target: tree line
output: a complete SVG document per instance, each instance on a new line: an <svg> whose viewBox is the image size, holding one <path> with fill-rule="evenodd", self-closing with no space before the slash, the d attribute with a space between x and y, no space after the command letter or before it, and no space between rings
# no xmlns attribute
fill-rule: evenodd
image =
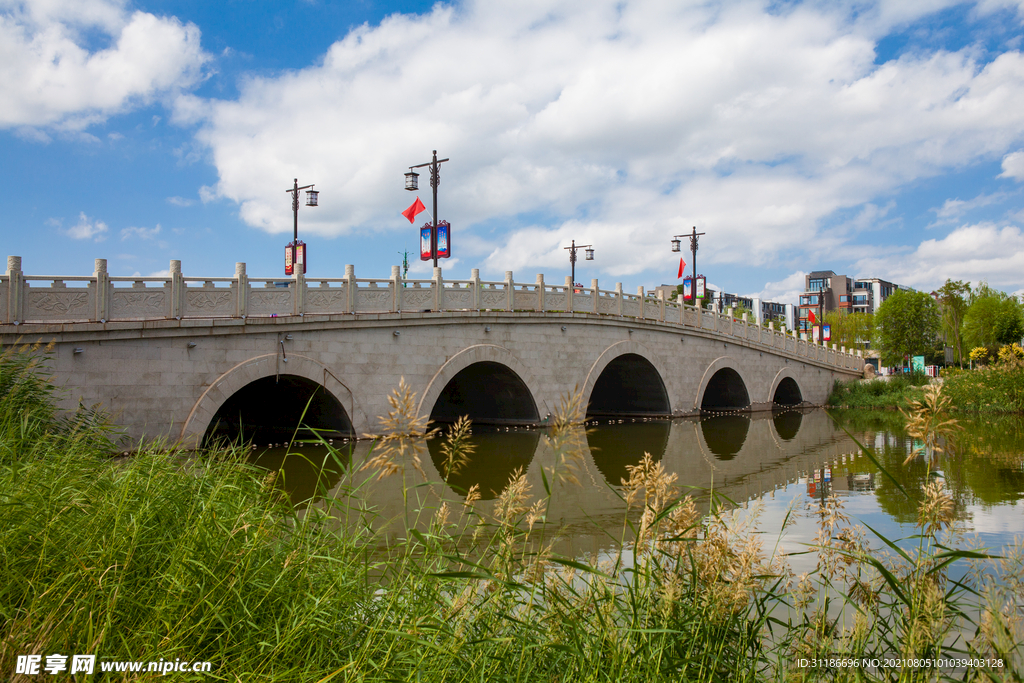
<svg viewBox="0 0 1024 683"><path fill-rule="evenodd" d="M965 281L947 279L943 286L931 294L906 290L897 290L879 306L874 314L829 312L824 321L831 326L831 342L850 349L864 349L868 343L880 353L882 365L899 366L906 364L912 356L924 356L934 363L943 363L945 346L952 348L953 362L962 365L968 361L973 349L975 360L983 357L994 358L1002 346L1021 343L1024 332L1024 304L1021 297L997 290L983 282L975 288Z"/></svg>

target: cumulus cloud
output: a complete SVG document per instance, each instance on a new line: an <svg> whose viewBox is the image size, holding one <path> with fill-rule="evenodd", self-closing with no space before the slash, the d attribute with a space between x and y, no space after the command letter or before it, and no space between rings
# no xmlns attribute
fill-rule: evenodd
<svg viewBox="0 0 1024 683"><path fill-rule="evenodd" d="M988 221L976 224L964 225L950 232L945 238L925 240L909 253L892 256L862 259L856 263L858 276L872 276L923 289L937 288L948 278L977 282L986 281L995 287L1014 289L1019 288L1024 270L1024 234L1019 227L1011 225L999 226Z"/></svg>
<svg viewBox="0 0 1024 683"><path fill-rule="evenodd" d="M0 128L55 127L77 132L108 116L195 84L202 77L201 68L208 58L200 47L200 31L195 25L138 11L129 14L122 2L107 0L56 0L38 1L4 0L0 3ZM90 49L86 36L98 34L110 45L101 49Z"/></svg>
<svg viewBox="0 0 1024 683"><path fill-rule="evenodd" d="M1007 155L1003 158L1002 167L1003 171L999 177L1008 177L1017 180L1024 180L1024 151L1018 151Z"/></svg>
<svg viewBox="0 0 1024 683"><path fill-rule="evenodd" d="M106 223L97 219L90 219L84 212L80 212L78 223L66 230L66 234L72 238L80 240L91 239L97 242L103 241L108 231L108 227Z"/></svg>
<svg viewBox="0 0 1024 683"><path fill-rule="evenodd" d="M673 267L667 239L693 225L707 231L697 262L782 266L796 250L829 256L885 213L878 208L840 230L823 229L824 218L874 202L884 207L894 187L1002 154L1024 137L1024 56L1012 50L980 64L971 50L910 54L881 65L875 63L875 42L892 24L920 18L943 3L876 3L870 8L815 3L771 12L767 2L668 4L652 0L499 4L472 0L454 7L440 4L423 16L393 15L376 27L362 26L334 44L316 66L279 75L249 78L236 101L180 100L179 120L197 122L220 177L216 187L200 190L203 202L218 197L239 203L242 220L269 233L290 231L290 206L283 191L294 176L321 189L321 207L301 214L303 230L328 235L408 228L399 213L412 198L401 190L405 168L428 160L432 148L452 161L442 165L438 212L459 231L474 230L491 246L485 264L489 272L561 264L568 239L595 243L602 272L614 276Z"/></svg>
<svg viewBox="0 0 1024 683"><path fill-rule="evenodd" d="M797 271L778 281L766 283L761 291L744 295L748 297L757 297L765 301L772 301L782 303L795 303L801 293L805 292L805 277L807 273L802 271Z"/></svg>

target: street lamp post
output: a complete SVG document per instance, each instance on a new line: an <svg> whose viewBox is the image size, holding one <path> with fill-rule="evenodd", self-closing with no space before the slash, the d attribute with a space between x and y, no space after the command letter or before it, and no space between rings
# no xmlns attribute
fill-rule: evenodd
<svg viewBox="0 0 1024 683"><path fill-rule="evenodd" d="M698 247L698 237L707 233L697 233L694 225L690 234L675 235L671 241L673 253L681 251L681 238L689 236L690 240L692 267L692 281L691 285L694 305L697 305L697 298L696 294L697 288L696 263L696 255Z"/></svg>
<svg viewBox="0 0 1024 683"><path fill-rule="evenodd" d="M572 286L574 289L576 284L575 277L575 264L577 260L577 250L581 249L585 249L585 260L590 261L594 260L594 250L592 245L575 245L575 241L572 240L571 246L564 247L562 248L569 251L569 258L571 266L571 278Z"/></svg>
<svg viewBox="0 0 1024 683"><path fill-rule="evenodd" d="M431 238L431 253L433 260L433 267L437 267L438 258L437 253L437 227L438 223L437 212L437 187L439 183L439 164L448 161L448 158L438 160L437 151L433 149L433 156L431 162L408 167L410 171L405 174L406 180L406 189L410 191L418 191L418 174L412 170L416 168L430 167L430 182L432 190L433 210Z"/></svg>
<svg viewBox="0 0 1024 683"><path fill-rule="evenodd" d="M307 197L306 206L317 207L319 191L311 189L316 185L298 186L296 177L293 184L293 188L287 189L286 192L292 194L293 222L293 241L288 247L287 255L290 256L290 264L286 258L286 274L290 274L288 270L289 264L295 270L298 260L300 245L297 234L299 202L299 191L306 190ZM301 244L302 256L302 272L305 273L306 265L305 245Z"/></svg>

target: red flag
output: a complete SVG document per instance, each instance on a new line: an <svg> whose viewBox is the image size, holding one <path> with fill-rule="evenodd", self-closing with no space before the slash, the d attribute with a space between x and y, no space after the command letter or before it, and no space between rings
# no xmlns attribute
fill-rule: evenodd
<svg viewBox="0 0 1024 683"><path fill-rule="evenodd" d="M680 263L677 276L677 279L683 277L685 265L686 265L682 257L680 259Z"/></svg>
<svg viewBox="0 0 1024 683"><path fill-rule="evenodd" d="M416 215L425 210L425 207L418 196L414 203L409 208L402 212L402 215L408 219L410 223L413 223Z"/></svg>
<svg viewBox="0 0 1024 683"><path fill-rule="evenodd" d="M813 311L809 311L809 316L810 322L813 324L811 325L816 324L816 317Z"/></svg>

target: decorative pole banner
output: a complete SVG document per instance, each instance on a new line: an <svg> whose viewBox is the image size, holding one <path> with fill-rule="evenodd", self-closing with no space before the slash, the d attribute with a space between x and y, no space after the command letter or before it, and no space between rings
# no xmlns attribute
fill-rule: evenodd
<svg viewBox="0 0 1024 683"><path fill-rule="evenodd" d="M418 197L417 197L414 203L408 208L401 213L408 219L410 223L413 223L416 215L425 210L425 207Z"/></svg>
<svg viewBox="0 0 1024 683"><path fill-rule="evenodd" d="M684 288L683 290L684 300L693 298L692 289L692 278L685 278L683 284Z"/></svg>
<svg viewBox="0 0 1024 683"><path fill-rule="evenodd" d="M432 223L427 223L420 228L420 257L422 261L427 261L432 260L433 257L431 251L431 241Z"/></svg>
<svg viewBox="0 0 1024 683"><path fill-rule="evenodd" d="M449 258L451 255L450 224L446 221L439 221L437 225L437 258Z"/></svg>
<svg viewBox="0 0 1024 683"><path fill-rule="evenodd" d="M696 297L699 299L704 299L706 291L706 279L702 276L697 278L696 293Z"/></svg>

